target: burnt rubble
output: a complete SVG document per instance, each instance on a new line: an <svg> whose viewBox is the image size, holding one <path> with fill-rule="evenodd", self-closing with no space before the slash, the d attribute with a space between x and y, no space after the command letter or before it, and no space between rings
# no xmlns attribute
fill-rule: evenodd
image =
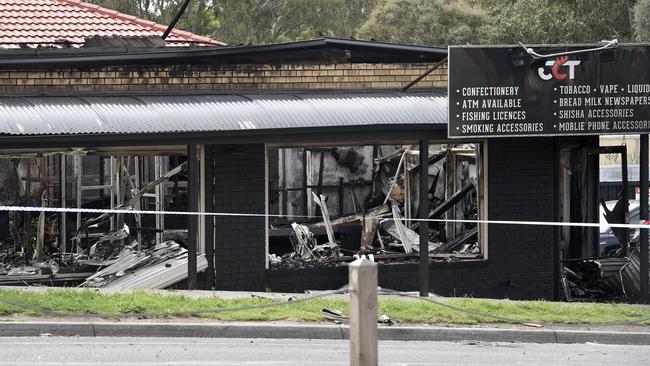
<svg viewBox="0 0 650 366"><path fill-rule="evenodd" d="M272 241L285 232L292 246L284 252L270 250L269 267L273 269L292 269L346 265L358 253L374 254L376 261L388 263L417 261L419 248L419 226L429 225L429 255L432 261L454 261L482 257L482 250L478 240L478 225L473 223L456 223L431 221L423 223L417 220L419 199L418 178L422 170L428 175L429 189L426 193L431 209L428 214L429 219L443 219L478 220L478 185L477 146L470 145L435 145L430 148L427 169L421 169L419 165L419 151L411 146L378 146L355 148L316 149L311 157L317 170L312 174L316 183L302 192L302 197L311 195L313 205L303 202L302 207L313 207L314 218L289 223L275 222L271 226ZM286 187L278 186L278 201L296 196L294 188L290 195ZM296 202L278 203L277 207L297 207ZM363 162L369 156L374 156L372 165ZM281 161L280 167L292 166ZM279 152L279 159L288 153ZM279 172L282 177L292 173ZM339 181L338 187L329 183ZM339 213L330 217L330 211ZM358 182L366 182L362 187ZM310 181L307 176L303 181Z"/></svg>
<svg viewBox="0 0 650 366"><path fill-rule="evenodd" d="M640 258L638 247L638 230L632 233L627 229L612 227L611 231L618 245L609 245L604 253L606 257L565 260L561 275L561 283L564 299L568 301L616 301L635 302L640 298L641 292L640 277L641 279ZM603 215L608 224L629 224L630 218L627 199L621 194L611 210L602 201Z"/></svg>
<svg viewBox="0 0 650 366"><path fill-rule="evenodd" d="M156 289L164 288L180 281L187 277L187 250L174 241L167 241L147 249L138 251L136 242L126 247L113 259L108 266L99 270L94 274L86 279L80 286L84 287L94 287L127 289L140 288ZM207 269L207 260L203 257L199 257L197 267L201 271Z"/></svg>
<svg viewBox="0 0 650 366"><path fill-rule="evenodd" d="M150 215L128 214L129 210L143 209L147 210L186 209L186 177L187 163L181 157L139 156L106 157L102 156L87 156L85 151L76 150L50 154L46 156L7 158L0 159L0 200L4 205L47 207L103 208L123 211L97 214L71 212L64 214L58 212L0 211L0 285L30 285L34 284L121 288L164 288L187 278L187 230L176 228L187 223L174 221L174 217L168 218L168 224L172 229L166 228L164 220ZM205 256L198 256L197 268L200 272L208 267Z"/></svg>
<svg viewBox="0 0 650 366"><path fill-rule="evenodd" d="M627 301L635 301L639 299L641 293L640 278L640 259L638 251L634 250L627 257L608 257L592 259L583 259L572 261L562 270L562 286L566 301L610 301L614 300Z"/></svg>

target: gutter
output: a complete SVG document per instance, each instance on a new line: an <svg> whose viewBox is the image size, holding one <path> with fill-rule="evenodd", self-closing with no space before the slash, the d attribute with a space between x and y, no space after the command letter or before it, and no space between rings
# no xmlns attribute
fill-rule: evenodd
<svg viewBox="0 0 650 366"><path fill-rule="evenodd" d="M328 143L343 142L348 143L364 141L416 142L418 138L425 137L432 139L445 139L447 126L443 124L417 124L413 125L373 125L373 131L368 132L368 126L320 127L262 130L198 131L167 133L93 134L69 135L0 135L0 153L5 149L60 148L65 148L81 146L90 148L97 147L128 146L153 146L197 143L206 144L255 144L264 143L284 145L291 144L297 141L304 143ZM358 137L361 132L362 138Z"/></svg>
<svg viewBox="0 0 650 366"><path fill-rule="evenodd" d="M255 57L277 54L277 63L300 63L306 61L307 57L300 58L286 53L319 50L325 51L317 58L326 62L331 60L326 51L335 50L357 51L387 56L404 57L404 62L413 62L412 57L426 61L439 61L448 55L446 49L433 47L331 38L256 46L182 48L140 49L114 48L80 49L52 49L14 50L0 51L0 68L11 69L99 66L134 64L148 64L192 62L215 64L233 64L242 63L237 57L251 57L252 63L256 63ZM367 62L370 58L350 56L348 62Z"/></svg>

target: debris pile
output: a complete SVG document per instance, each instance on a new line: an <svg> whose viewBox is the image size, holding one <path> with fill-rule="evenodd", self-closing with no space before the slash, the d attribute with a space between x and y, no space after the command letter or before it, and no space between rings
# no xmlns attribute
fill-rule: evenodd
<svg viewBox="0 0 650 366"><path fill-rule="evenodd" d="M640 295L640 264L637 250L631 252L630 257L609 257L594 259L584 259L576 261L563 268L562 277L562 283L565 299L569 301L578 300L585 301L620 300L629 301L638 299Z"/></svg>
<svg viewBox="0 0 650 366"><path fill-rule="evenodd" d="M340 311L334 309L325 308L321 309L321 314L324 318L337 324L348 324L350 319ZM385 314L378 315L377 323L380 324L390 326L395 325L391 318Z"/></svg>
<svg viewBox="0 0 650 366"><path fill-rule="evenodd" d="M561 276L561 284L565 300L570 301L637 301L640 297L641 291L640 280L641 276L639 248L639 229L632 232L626 228L612 227L600 231L599 243L601 248L600 253L609 256L592 259L579 259L565 260ZM622 191L615 202L609 202L601 201L603 219L610 224L630 224L629 201Z"/></svg>
<svg viewBox="0 0 650 366"><path fill-rule="evenodd" d="M355 148L316 149L315 164L307 160L307 165L318 168L311 178L308 170L281 160L278 169L304 170L303 182L316 181L315 185L307 186L301 196L288 194L289 188L278 186L277 210L283 214L282 207L292 207L295 213L314 217L298 222L285 223L277 221L271 225L271 237L274 232L287 232L291 246L289 251L275 250L272 245L269 256L270 267L276 269L289 269L343 265L359 252L372 253L378 262L417 261L419 249L419 225L429 225L429 254L432 260L451 261L482 257L482 249L478 240L479 229L476 223L419 221L419 174L428 174L428 190L424 193L429 203L428 219L478 220L478 196L479 152L477 144L461 145L432 145L429 150L428 166L423 169L419 166L419 148L410 146L374 146ZM285 185L293 184L286 177L299 177L295 172L279 171ZM309 196L314 204L280 201ZM338 206L338 214L330 218L329 206ZM278 157L288 156L295 161L296 153L279 152ZM373 165L365 164L366 156L373 156ZM358 182L367 182L366 186L358 188ZM307 212L296 211L301 205ZM329 183L339 181L338 187ZM323 239L322 228L328 236ZM351 200L346 200L346 189ZM360 200L359 193L366 193Z"/></svg>
<svg viewBox="0 0 650 366"><path fill-rule="evenodd" d="M81 286L86 287L121 288L121 289L142 288L158 289L166 287L179 281L186 277L187 263L187 250L174 241L167 241L154 246L148 250L136 251L137 243L124 248L108 267L102 269L85 280ZM200 271L207 269L207 262L204 256L200 256L197 262L197 266Z"/></svg>
<svg viewBox="0 0 650 366"><path fill-rule="evenodd" d="M314 235L307 226L296 223L291 223L292 231L290 239L293 248L293 252L288 253L279 258L274 254L270 263L276 268L302 268L327 266L329 264L335 264L341 256L339 244L335 241L326 201L324 196L320 196L313 195L315 201L319 206L321 211L328 238L328 242L319 245Z"/></svg>
<svg viewBox="0 0 650 366"><path fill-rule="evenodd" d="M176 283L187 277L187 251L182 246L187 244L187 230L182 230L184 218L131 214L128 210L186 210L186 158L179 156L130 155L120 156L93 155L84 149L73 149L32 156L0 157L0 203L4 205L52 208L111 209L119 212L97 214L77 212L34 212L28 211L0 212L0 284L7 285L17 284L74 285L82 284L89 287L160 288ZM197 259L199 272L208 266L203 255ZM174 230L165 230L165 219L169 226Z"/></svg>

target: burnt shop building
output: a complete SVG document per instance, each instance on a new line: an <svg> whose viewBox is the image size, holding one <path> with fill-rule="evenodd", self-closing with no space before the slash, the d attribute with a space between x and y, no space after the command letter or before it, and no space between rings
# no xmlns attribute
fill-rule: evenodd
<svg viewBox="0 0 650 366"><path fill-rule="evenodd" d="M567 299L630 298L644 302L648 295L648 247L646 230L635 228L606 228L610 224L637 224L647 219L648 146L650 87L647 65L648 46L617 44L615 40L594 46L482 47L449 47L449 138L483 138L490 148L489 156L494 145L518 145L512 151L534 145L538 152L527 168L509 170L510 187L530 184L536 188L538 203L526 202L529 213L519 215L512 200L501 203L493 202L493 189L509 189L494 183L496 173L488 166L488 210L501 205L495 216L488 212L489 220L538 220L538 224L507 228L518 238L533 235L540 241L545 240L550 258L554 297ZM623 139L621 144L602 143L600 137L610 135ZM628 150L625 136L639 139L638 150ZM616 159L616 165L601 167L603 159ZM542 222L553 223L577 223L577 225L542 226ZM512 214L504 213L513 204ZM585 272L598 272L593 277ZM590 281L598 285L584 285Z"/></svg>
<svg viewBox="0 0 650 366"><path fill-rule="evenodd" d="M379 286L400 290L429 290L444 295L524 299L560 299L563 260L599 257L598 229L514 224L486 224L481 221L599 222L598 134L624 132L559 125L582 122L579 118L560 119L553 113L576 109L592 110L591 106L557 107L553 98L581 98L554 90L566 84L623 84L616 73L608 72L609 58L638 57L623 47L577 55L580 65L554 68L513 48L442 48L327 38L276 45L163 49L88 49L0 50L0 74L4 77L0 145L3 159L20 159L49 170L50 200L20 201L29 206L86 207L91 203L73 192L87 176L71 168L70 160L107 182L112 173L117 181L136 174L132 162L159 167L179 174L160 193L153 210L203 212L202 216L169 215L162 219L137 221L126 214L119 220L132 227L130 240L155 241L171 230L186 231L184 242L189 254L188 279L176 286L202 289L296 291L340 288L347 282L347 263L358 253L371 255L379 265ZM71 260L87 253L87 244L78 233L86 214L58 214L57 249ZM92 201L107 209L132 198L125 185ZM646 107L632 106L634 117L647 116ZM632 122L626 133L646 133Z"/></svg>

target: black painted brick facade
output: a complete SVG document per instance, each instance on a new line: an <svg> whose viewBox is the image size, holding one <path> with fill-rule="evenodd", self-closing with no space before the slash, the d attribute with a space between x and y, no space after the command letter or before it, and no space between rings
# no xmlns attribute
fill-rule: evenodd
<svg viewBox="0 0 650 366"><path fill-rule="evenodd" d="M265 221L263 217L217 216L214 220L214 288L222 290L264 290L266 285L265 264ZM211 170L215 176L212 191L214 196L212 212L261 214L265 212L265 151L263 145L248 145L244 146L214 146ZM207 245L211 244L208 238Z"/></svg>
<svg viewBox="0 0 650 366"><path fill-rule="evenodd" d="M554 221L554 147L552 138L491 139L488 149L488 210L490 219L498 220ZM551 298L553 294L553 227L547 226L491 225L488 234L488 266L483 274L489 278L484 286L497 290L504 287L504 281L512 281L513 287L506 289L510 298Z"/></svg>
<svg viewBox="0 0 650 366"><path fill-rule="evenodd" d="M488 236L488 259L484 261L473 261L450 263L432 263L430 274L432 291L445 295L523 299L540 298L551 299L553 294L552 272L553 244L553 228L549 227L490 225ZM491 139L488 148L488 216L494 220L528 220L553 221L553 186L554 176L553 139L549 138ZM263 220L255 218L217 218L215 250L216 281L213 288L231 290L259 290L267 288L276 291L302 291L306 289L335 289L347 283L347 267L294 270L264 270L265 233ZM264 151L262 146L237 147L246 154L228 155L228 148L216 147L215 152L215 211L260 213L264 211ZM417 290L417 264L380 264L379 280L382 287L411 291Z"/></svg>

